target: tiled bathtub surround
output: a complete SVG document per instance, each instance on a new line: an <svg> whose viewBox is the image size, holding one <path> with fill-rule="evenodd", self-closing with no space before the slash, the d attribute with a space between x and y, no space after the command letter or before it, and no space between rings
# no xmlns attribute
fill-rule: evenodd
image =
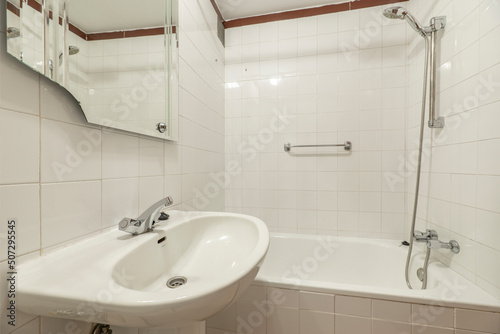
<svg viewBox="0 0 500 334"><path fill-rule="evenodd" d="M397 172L404 158L405 141L406 69L406 24L399 20L384 20L380 6L371 8L235 28L226 30L226 159L241 163L242 173L228 187L226 200L227 210L248 213L262 218L273 231L351 236L404 238L404 181L392 186L385 181L385 173ZM288 141L294 144L333 144L351 140L353 144L352 154L347 154L341 149L300 149L291 154L283 152L283 144ZM274 119L279 113L281 118L280 126L274 126Z"/></svg>
<svg viewBox="0 0 500 334"><path fill-rule="evenodd" d="M253 285L229 308L207 321L207 334L248 334L252 333L265 334L372 334L408 334L412 333L435 334L500 334L500 313L478 311L440 306L439 302L429 305L407 303L384 300L337 295L298 290L283 289Z"/></svg>
<svg viewBox="0 0 500 334"><path fill-rule="evenodd" d="M227 210L247 213L258 216L268 223L271 230L298 233L369 237L407 238L415 183L414 164L419 123L423 65L423 39L402 21L382 18L383 6L350 13L340 13L231 29L227 30L226 63L226 160L241 162L243 174L228 187L226 200ZM498 1L488 0L467 2L456 0L425 1L413 0L400 4L409 9L425 25L432 16L447 15L448 23L438 51L438 114L446 118L447 126L442 130L425 131L426 142L432 141L431 147L425 149L417 229L435 228L442 240L456 239L463 248L456 257L446 250L432 251L436 258L498 298L500 294L500 249L495 239L500 233L500 199L497 162L499 133L497 107L500 97L497 84L500 80L498 46L500 7ZM283 152L283 143L289 140L292 144L339 143L346 140L353 141L353 154L327 156L304 150L302 155L289 155ZM493 327L481 327L481 317L465 326L461 314L475 315L474 311L456 311L456 334L488 332L500 334L500 325L493 321ZM263 136L272 123L272 116L279 112L296 116L284 119L283 127L273 133L272 140ZM453 324L443 326L445 333L454 333ZM375 321L364 321L375 329ZM253 140L262 137L259 147ZM273 327L269 333L279 332Z"/></svg>
<svg viewBox="0 0 500 334"><path fill-rule="evenodd" d="M500 248L497 238L500 234L500 171L498 160L500 145L500 136L498 104L500 100L499 86L500 78L500 64L498 39L500 35L500 3L496 1L465 1L451 0L427 1L415 0L405 4L420 21L427 22L433 16L446 15L448 20L447 26L439 44L438 73L438 114L445 117L446 127L442 130L430 130L426 127L425 136L426 140L417 225L417 229L431 228L438 231L441 240L457 239L463 249L456 257L444 250L433 253L443 262L500 299ZM406 150L407 162L412 160L417 148L418 129L422 78L423 44L422 38L408 29L407 59L408 63L407 76L408 92L407 113ZM409 221L412 210L411 205L414 197L415 167L409 164L407 182L407 217Z"/></svg>
<svg viewBox="0 0 500 334"><path fill-rule="evenodd" d="M46 333L88 332L90 324L51 318L42 318L18 313L16 327L7 326L5 314L6 290L6 221L10 218L18 218L18 261L52 251L115 226L123 216L136 216L154 202L167 195L171 195L180 209L224 210L224 191L221 187L206 194L204 188L212 173L222 172L224 168L224 75L223 48L216 35L216 15L209 2L180 1L180 141L175 143L156 140L133 134L93 126L87 123L74 100L56 85L30 70L5 52L5 1L0 1L0 200L0 280L1 333L31 334ZM167 333L115 327L113 333ZM61 181L57 173L63 176Z"/></svg>

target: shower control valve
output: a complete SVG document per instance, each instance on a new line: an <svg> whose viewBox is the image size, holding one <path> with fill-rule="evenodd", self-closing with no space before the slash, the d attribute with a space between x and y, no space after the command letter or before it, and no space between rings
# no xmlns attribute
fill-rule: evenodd
<svg viewBox="0 0 500 334"><path fill-rule="evenodd" d="M418 231L414 231L413 236L414 240L417 242L427 242L430 240L436 240L438 239L438 235L436 231L434 230L427 229L425 232Z"/></svg>

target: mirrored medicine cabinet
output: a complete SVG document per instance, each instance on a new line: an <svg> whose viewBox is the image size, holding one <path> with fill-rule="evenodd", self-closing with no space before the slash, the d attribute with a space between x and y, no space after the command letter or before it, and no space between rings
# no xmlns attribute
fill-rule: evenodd
<svg viewBox="0 0 500 334"><path fill-rule="evenodd" d="M108 127L174 141L178 140L178 31L178 5L177 0L150 0L146 1L124 0L7 0L7 51L21 62L55 82L70 92L80 104L88 122Z"/></svg>

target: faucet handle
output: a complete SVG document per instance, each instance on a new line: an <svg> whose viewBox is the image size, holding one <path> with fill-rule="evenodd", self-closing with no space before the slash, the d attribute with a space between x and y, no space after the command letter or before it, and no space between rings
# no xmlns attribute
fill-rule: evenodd
<svg viewBox="0 0 500 334"><path fill-rule="evenodd" d="M141 228L143 226L144 222L142 221L129 218L123 218L119 223L119 230L120 230L133 234L138 234L142 233Z"/></svg>
<svg viewBox="0 0 500 334"><path fill-rule="evenodd" d="M428 236L430 240L438 240L438 235L436 231L434 230L427 229L426 232L426 233Z"/></svg>
<svg viewBox="0 0 500 334"><path fill-rule="evenodd" d="M413 237L416 242L426 242L429 240L436 240L438 239L438 235L436 231L434 230L427 229L425 232L423 232L415 230L413 234Z"/></svg>
<svg viewBox="0 0 500 334"><path fill-rule="evenodd" d="M161 221L168 220L170 216L164 212L161 212L159 217L158 220Z"/></svg>

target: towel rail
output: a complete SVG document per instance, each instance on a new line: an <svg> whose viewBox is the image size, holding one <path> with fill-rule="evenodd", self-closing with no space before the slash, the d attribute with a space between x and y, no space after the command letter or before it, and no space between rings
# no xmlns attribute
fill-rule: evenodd
<svg viewBox="0 0 500 334"><path fill-rule="evenodd" d="M352 143L349 141L347 141L342 144L333 144L313 145L292 145L288 142L284 143L284 151L286 152L290 152L291 148L304 147L344 147L345 152L346 151L351 151L352 147Z"/></svg>

